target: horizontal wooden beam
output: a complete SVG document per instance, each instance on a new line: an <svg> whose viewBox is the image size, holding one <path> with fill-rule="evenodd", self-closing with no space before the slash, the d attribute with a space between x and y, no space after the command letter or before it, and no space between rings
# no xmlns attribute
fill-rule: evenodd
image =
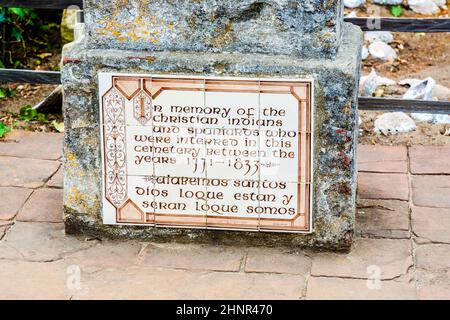
<svg viewBox="0 0 450 320"><path fill-rule="evenodd" d="M360 27L364 31L381 31L404 32L450 32L450 18L416 18L412 19L400 18L345 18L345 21L352 23Z"/></svg>
<svg viewBox="0 0 450 320"><path fill-rule="evenodd" d="M23 83L46 84L61 84L61 72L43 71L28 70L14 69L0 69L0 82L10 82Z"/></svg>
<svg viewBox="0 0 450 320"><path fill-rule="evenodd" d="M83 0L53 0L49 1L41 0L0 0L0 6L5 7L25 7L41 9L65 9L71 6L77 6L82 9L83 5Z"/></svg>
<svg viewBox="0 0 450 320"><path fill-rule="evenodd" d="M434 101L412 100L381 98L359 97L359 110L374 111L394 111L413 112L422 113L420 112L431 113L450 114L450 101ZM10 82L42 84L52 84L57 85L61 84L61 77L60 72L22 70L0 69L0 82Z"/></svg>
<svg viewBox="0 0 450 320"><path fill-rule="evenodd" d="M372 111L387 111L391 112L398 111L406 112L423 113L450 114L450 101L434 101L412 100L384 98L359 97L358 102L358 106L359 110Z"/></svg>
<svg viewBox="0 0 450 320"><path fill-rule="evenodd" d="M434 101L412 100L383 98L359 97L359 110L378 111L388 111L419 112L433 113L450 114L450 101ZM61 76L60 72L26 70L9 69L0 69L0 82L32 83L37 84L52 84L57 85L61 84Z"/></svg>

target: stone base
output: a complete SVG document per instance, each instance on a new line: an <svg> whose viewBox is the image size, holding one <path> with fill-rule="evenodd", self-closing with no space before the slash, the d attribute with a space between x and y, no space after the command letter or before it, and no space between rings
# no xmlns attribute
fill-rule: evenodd
<svg viewBox="0 0 450 320"><path fill-rule="evenodd" d="M224 53L209 54L87 49L82 40L66 49L63 59L62 77L65 95L65 167L64 200L66 231L73 234L83 234L100 238L136 238L154 241L188 241L271 246L281 245L296 246L312 246L333 249L345 249L351 246L355 216L356 174L355 154L357 142L357 90L359 77L362 36L360 29L345 23L343 43L335 59L299 59L290 57L252 54ZM314 162L313 233L308 235L222 231L187 229L171 229L135 226L103 226L101 210L101 175L98 82L99 72L246 77L271 78L302 78L311 77L315 79L314 132Z"/></svg>

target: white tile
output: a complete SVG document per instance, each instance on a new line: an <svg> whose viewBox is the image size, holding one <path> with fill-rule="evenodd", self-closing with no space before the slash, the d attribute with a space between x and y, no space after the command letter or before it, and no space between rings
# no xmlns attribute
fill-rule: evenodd
<svg viewBox="0 0 450 320"><path fill-rule="evenodd" d="M126 176L119 180L123 183L117 183L113 185L106 185L103 196L103 214L105 224L139 224L154 225L153 216L154 211L152 204L154 200L153 189L153 182L142 176ZM115 202L118 198L121 202ZM103 181L107 181L105 177Z"/></svg>
<svg viewBox="0 0 450 320"><path fill-rule="evenodd" d="M127 176L128 184L128 196L143 212L150 213L154 213L154 209L152 207L152 203L155 199L154 190L154 185L152 179L148 176Z"/></svg>
<svg viewBox="0 0 450 320"><path fill-rule="evenodd" d="M309 202L306 202L307 189L308 185L291 183L278 182L279 186L275 189L269 188L261 188L265 190L261 192L261 200L260 204L261 208L259 231L296 232L303 232L308 231L310 221L307 214Z"/></svg>
<svg viewBox="0 0 450 320"><path fill-rule="evenodd" d="M282 94L262 93L260 97L260 108L261 130L264 130L274 128L281 128L285 130L292 130L297 131L299 128L299 110L300 102L291 94Z"/></svg>
<svg viewBox="0 0 450 320"><path fill-rule="evenodd" d="M234 180L224 180L221 185L208 186L207 190L214 193L214 199L210 198L207 202L208 212L207 222L208 228L216 229L229 228L241 230L258 230L259 220L259 213L257 212L259 205L259 183L256 181L247 181L236 179Z"/></svg>
<svg viewBox="0 0 450 320"><path fill-rule="evenodd" d="M260 132L260 149L261 157L260 161L261 171L260 177L262 180L298 182L299 170L300 163L299 162L299 133L296 131L288 131L281 129L275 129L273 130Z"/></svg>
<svg viewBox="0 0 450 320"><path fill-rule="evenodd" d="M221 180L221 183L217 185L211 185L207 187L207 191L214 193L215 198L207 200L208 208L208 216L234 217L247 218L258 218L258 214L255 212L254 208L258 207L259 203L258 199L259 195L259 183L256 181L249 181L237 179L233 180Z"/></svg>
<svg viewBox="0 0 450 320"><path fill-rule="evenodd" d="M215 129L221 132L209 134L205 136L206 144L207 176L211 178L230 179L240 178L244 179L259 180L259 131L256 129L245 130L239 129Z"/></svg>
<svg viewBox="0 0 450 320"><path fill-rule="evenodd" d="M160 193L155 198L155 221L157 226L178 226L206 227L206 203L207 193L206 188L201 182L202 178L175 178L159 177L155 182L155 188Z"/></svg>
<svg viewBox="0 0 450 320"><path fill-rule="evenodd" d="M127 155L128 175L154 175L154 159L153 155L154 139L152 127L148 126L126 126Z"/></svg>
<svg viewBox="0 0 450 320"><path fill-rule="evenodd" d="M206 92L205 106L210 110L216 110L215 115L216 113L215 119L217 119L217 123L209 127L236 128L258 129L259 125L258 123L259 117L259 93L223 92Z"/></svg>
<svg viewBox="0 0 450 320"><path fill-rule="evenodd" d="M147 93L142 90L136 94L136 96L129 100L117 89L112 89L110 87L106 91L104 86L108 83L111 83L111 80L106 81L102 85L100 93L102 109L102 117L105 122L108 117L114 116L114 118L123 120L126 125L140 126L145 125L151 125L154 112L154 107L152 99ZM110 90L118 93L118 96L113 100L116 105L116 109L119 105L123 105L123 113L115 113L113 108L109 113L106 110L108 101L103 100L105 94Z"/></svg>
<svg viewBox="0 0 450 320"><path fill-rule="evenodd" d="M151 126L153 122L154 110L154 102L152 99L145 91L141 90L136 96L129 101L125 99L126 107L126 121L127 125L138 126Z"/></svg>
<svg viewBox="0 0 450 320"><path fill-rule="evenodd" d="M204 140L204 136L195 132L188 128L179 128L179 131L169 133L165 133L154 132L155 141L154 146L154 169L155 175L162 176L168 175L178 177L206 177L206 171L207 167L206 160Z"/></svg>
<svg viewBox="0 0 450 320"><path fill-rule="evenodd" d="M295 183L276 181L271 181L262 184L260 190L260 201L261 211L260 218L291 220L298 212L299 185Z"/></svg>
<svg viewBox="0 0 450 320"><path fill-rule="evenodd" d="M156 206L155 207L155 213L159 214L176 215L205 215L206 213L203 206L206 202L206 186L200 185L196 185L191 181L197 181L197 178L178 178L156 177L154 188L159 193L155 197ZM184 183L180 183L180 181L185 181Z"/></svg>
<svg viewBox="0 0 450 320"><path fill-rule="evenodd" d="M208 127L212 120L213 122L214 116L202 113L205 102L205 94L201 91L185 91L165 90L158 95L153 101L154 108L153 115L153 125L162 127L171 126L183 127L185 128L194 126L195 127Z"/></svg>
<svg viewBox="0 0 450 320"><path fill-rule="evenodd" d="M236 229L269 230L271 222L266 219L276 219L273 223L279 229L288 226L298 227L299 223L290 225L291 214L298 213L299 204L306 203L308 194L298 185L306 174L306 159L299 159L299 155L307 146L305 139L299 139L299 130L307 130L299 127L299 118L306 116L305 112L299 113L299 101L290 94L164 90L153 99L143 91L137 92L131 100L123 98L123 114L114 114L120 131L125 130L126 140L118 142L117 149L109 148L103 155L112 159L116 156L122 161L124 150L127 165L125 171L121 171L123 185L118 185L116 192L123 195L111 200L111 195L103 194L104 223L115 224L120 213L137 218L129 223L176 227L225 228L229 227ZM100 97L112 87L112 75L99 75ZM120 187L126 188L125 197ZM140 213L145 221L139 221ZM105 139L109 144L114 141ZM102 148L106 147L102 141Z"/></svg>

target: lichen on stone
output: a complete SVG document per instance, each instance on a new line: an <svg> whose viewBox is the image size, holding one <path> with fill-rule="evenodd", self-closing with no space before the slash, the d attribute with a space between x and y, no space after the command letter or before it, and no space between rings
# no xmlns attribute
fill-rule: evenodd
<svg viewBox="0 0 450 320"><path fill-rule="evenodd" d="M84 7L87 33L86 40L90 48L166 51L203 52L245 52L294 55L300 57L334 57L341 42L341 20L343 7L342 0L213 0L180 1L164 0L86 0Z"/></svg>

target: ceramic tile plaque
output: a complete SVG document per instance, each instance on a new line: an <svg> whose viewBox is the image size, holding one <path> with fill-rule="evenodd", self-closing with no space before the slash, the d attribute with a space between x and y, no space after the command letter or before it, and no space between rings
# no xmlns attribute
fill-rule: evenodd
<svg viewBox="0 0 450 320"><path fill-rule="evenodd" d="M99 78L103 181L103 219L105 224L144 225L160 227L168 227L287 232L311 232L312 126L312 80L306 80L181 77L100 73Z"/></svg>

